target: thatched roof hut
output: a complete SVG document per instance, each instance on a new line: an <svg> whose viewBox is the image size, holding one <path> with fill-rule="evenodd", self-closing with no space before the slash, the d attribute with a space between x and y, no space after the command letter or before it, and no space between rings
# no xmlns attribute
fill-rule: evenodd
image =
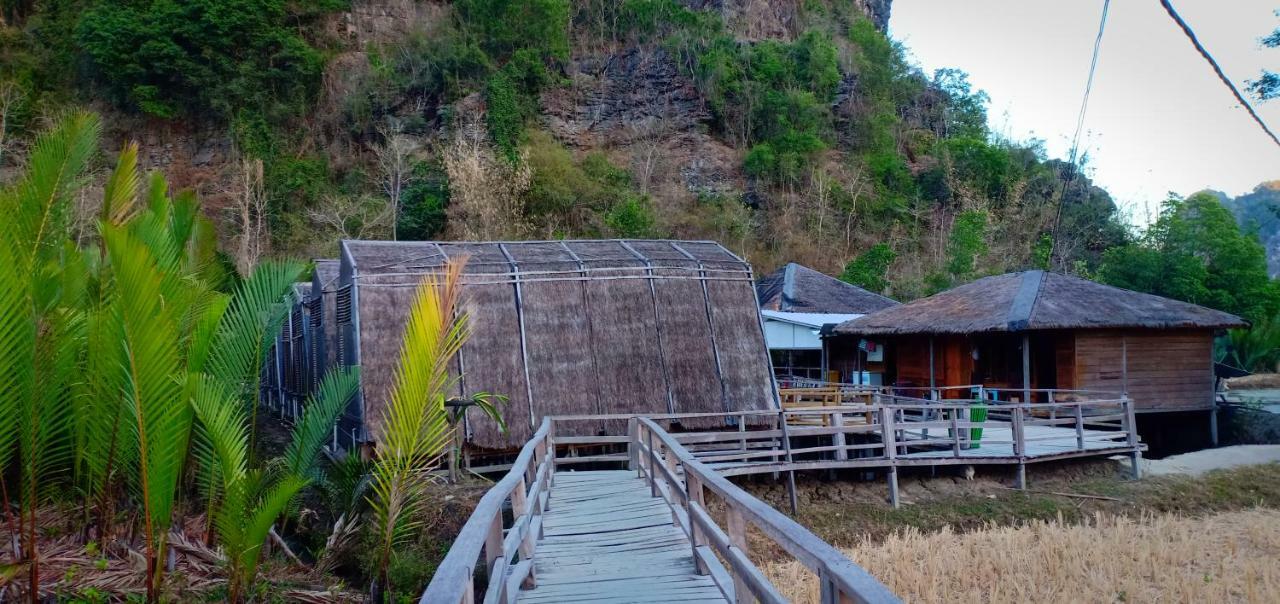
<svg viewBox="0 0 1280 604"><path fill-rule="evenodd" d="M848 283L796 263L789 263L776 271L759 279L757 289L761 309L774 311L804 313L843 314L869 314L898 304L895 300Z"/></svg>
<svg viewBox="0 0 1280 604"><path fill-rule="evenodd" d="M1044 402L1050 390L1128 393L1138 412L1202 411L1214 408L1213 336L1220 329L1244 326L1246 322L1231 314L1183 302L1109 286L1072 276L1036 270L987 277L932 296L841 323L824 342L834 367L841 372L858 363L849 351L873 345L884 347L884 381L892 385L929 388L980 385L990 389L1005 389L1018 399ZM952 391L943 395L968 396L968 392Z"/></svg>
<svg viewBox="0 0 1280 604"><path fill-rule="evenodd" d="M1073 276L1037 270L988 277L921 299L845 322L834 329L837 334L883 335L896 334L961 334L1063 329L1140 328L1153 329L1213 329L1246 326L1246 322L1231 314L1180 301L1110 286Z"/></svg>
<svg viewBox="0 0 1280 604"><path fill-rule="evenodd" d="M470 317L472 334L458 358L458 396L487 391L509 397L503 409L509 432L501 435L494 424L476 413L469 415L470 441L481 447L503 448L521 445L543 415L690 412L768 409L776 402L748 264L720 245L704 241L600 240L525 242L417 242L343 241L336 314L345 363L361 366L363 404L360 409L364 439L376 438L376 424L392 381L406 317L415 288L425 275L436 273L448 258L467 257L462 305Z"/></svg>

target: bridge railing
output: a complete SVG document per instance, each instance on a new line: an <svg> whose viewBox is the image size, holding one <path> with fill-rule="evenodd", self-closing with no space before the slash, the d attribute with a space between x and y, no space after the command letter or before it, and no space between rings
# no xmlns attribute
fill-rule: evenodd
<svg viewBox="0 0 1280 604"><path fill-rule="evenodd" d="M743 490L700 461L669 433L651 419L640 417L629 420L629 432L631 464L650 486L654 496L661 496L671 508L674 521L688 536L699 574L709 574L730 602L758 601L768 604L781 604L787 601L751 560L746 537L748 526L755 527L817 576L820 582L823 604L852 603L892 603L900 601L889 589L837 550L799 524ZM726 526L722 528L713 518L705 503L705 491L710 491L726 504Z"/></svg>
<svg viewBox="0 0 1280 604"><path fill-rule="evenodd" d="M532 587L537 583L532 560L536 542L542 533L542 515L546 508L555 464L552 420L545 417L536 432L521 450L509 473L484 495L454 541L448 553L437 569L420 600L421 604L475 603L475 568L483 555L488 585L481 601L487 603L513 603L520 586ZM509 506L511 513L510 525L504 521L504 511Z"/></svg>

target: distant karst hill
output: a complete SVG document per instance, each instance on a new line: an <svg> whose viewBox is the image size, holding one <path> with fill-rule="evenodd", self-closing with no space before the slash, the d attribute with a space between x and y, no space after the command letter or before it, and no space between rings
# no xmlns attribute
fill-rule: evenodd
<svg viewBox="0 0 1280 604"><path fill-rule="evenodd" d="M1250 193L1233 198L1218 192L1214 192L1237 217L1244 229L1256 228L1259 238L1266 249L1269 273L1273 278L1280 275L1280 179L1260 184Z"/></svg>

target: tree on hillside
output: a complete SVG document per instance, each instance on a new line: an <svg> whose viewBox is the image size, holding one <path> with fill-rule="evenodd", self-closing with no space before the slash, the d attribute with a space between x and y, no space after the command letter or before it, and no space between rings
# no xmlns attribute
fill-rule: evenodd
<svg viewBox="0 0 1280 604"><path fill-rule="evenodd" d="M1280 309L1280 283L1269 278L1263 249L1256 237L1241 230L1232 214L1212 194L1201 192L1184 199L1174 196L1165 202L1159 218L1139 242L1114 248L1105 253L1098 275L1101 280L1112 285L1174 298L1230 312L1255 322L1275 315Z"/></svg>
<svg viewBox="0 0 1280 604"><path fill-rule="evenodd" d="M889 285L886 275L889 265L896 259L896 254L887 243L878 243L865 251L845 265L843 272L839 277L842 281L879 293L886 291Z"/></svg>

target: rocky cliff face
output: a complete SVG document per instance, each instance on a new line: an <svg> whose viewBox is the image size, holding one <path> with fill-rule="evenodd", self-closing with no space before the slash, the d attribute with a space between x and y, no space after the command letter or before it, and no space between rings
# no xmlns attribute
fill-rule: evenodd
<svg viewBox="0 0 1280 604"><path fill-rule="evenodd" d="M1232 199L1223 193L1214 192L1237 217L1244 229L1256 228L1267 255L1268 271L1273 278L1280 277L1280 181L1270 181L1259 185L1250 193Z"/></svg>

